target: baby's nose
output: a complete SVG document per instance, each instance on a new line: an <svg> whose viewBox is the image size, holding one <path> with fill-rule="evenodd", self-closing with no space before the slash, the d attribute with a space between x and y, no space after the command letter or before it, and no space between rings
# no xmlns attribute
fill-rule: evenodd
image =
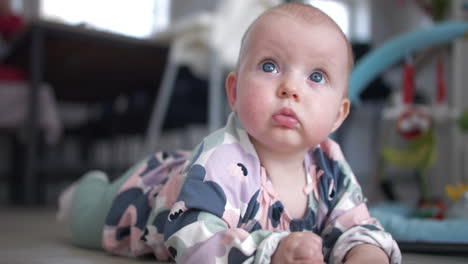
<svg viewBox="0 0 468 264"><path fill-rule="evenodd" d="M283 99L291 98L295 100L295 101L299 101L300 99L299 91L297 82L295 82L291 80L285 80L280 86L277 92L277 96L280 98L285 98Z"/></svg>

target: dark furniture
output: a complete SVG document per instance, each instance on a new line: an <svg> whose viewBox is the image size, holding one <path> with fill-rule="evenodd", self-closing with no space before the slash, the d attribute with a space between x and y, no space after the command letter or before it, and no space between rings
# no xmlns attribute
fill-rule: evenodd
<svg viewBox="0 0 468 264"><path fill-rule="evenodd" d="M32 21L12 44L2 62L15 65L27 70L30 84L29 107L27 122L27 143L23 148L22 171L14 174L14 184L10 186L10 191L15 192L18 200L28 204L37 203L40 165L39 167L38 147L41 142L38 124L38 87L43 81L51 85L58 101L89 103L109 100L123 94L130 94L136 90L145 91L150 96L154 96L157 92L168 55L168 45L157 43L155 41L138 39L123 36L94 30L81 27L43 21Z"/></svg>

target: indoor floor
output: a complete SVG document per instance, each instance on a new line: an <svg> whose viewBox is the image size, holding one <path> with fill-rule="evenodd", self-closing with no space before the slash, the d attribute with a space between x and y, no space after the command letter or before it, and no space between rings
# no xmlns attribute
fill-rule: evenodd
<svg viewBox="0 0 468 264"><path fill-rule="evenodd" d="M155 263L154 259L133 259L111 256L104 252L79 248L71 245L69 236L64 225L57 225L55 218L55 208L51 207L45 208L31 208L1 207L0 212L0 263L5 264L25 264L23 263L35 264L115 264ZM427 255L419 254L403 253L403 264L429 264L434 263L455 264L468 263L467 257L455 256Z"/></svg>

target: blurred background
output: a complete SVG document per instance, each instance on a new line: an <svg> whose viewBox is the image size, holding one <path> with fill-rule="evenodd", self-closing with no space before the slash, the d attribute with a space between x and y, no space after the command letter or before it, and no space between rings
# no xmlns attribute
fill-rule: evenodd
<svg viewBox="0 0 468 264"><path fill-rule="evenodd" d="M191 149L209 132L221 127L229 111L224 96L224 76L233 68L240 37L247 24L262 10L282 1L152 0L85 0L11 0L2 13L4 20L0 53L3 65L0 72L0 136L0 203L6 205L55 206L58 192L90 169L101 169L116 177L132 164L155 150ZM359 91L359 101L354 102L351 116L333 137L340 143L351 166L371 202L392 199L417 202L424 191L436 199L447 199L445 184L466 184L468 156L464 130L460 124L468 93L461 88L466 81L468 56L467 39L462 36L445 41L440 45L414 51L403 60L394 63ZM343 30L353 45L356 61L401 35L456 19L467 21L468 1L358 0L311 0L306 2L319 7L333 18ZM406 74L405 65L411 65L413 76L410 105L423 105L429 114L432 137L422 154L412 154L411 143L398 129L402 108ZM422 156L423 163L405 164L380 154L389 146L394 155ZM442 81L443 99L437 99L437 86Z"/></svg>

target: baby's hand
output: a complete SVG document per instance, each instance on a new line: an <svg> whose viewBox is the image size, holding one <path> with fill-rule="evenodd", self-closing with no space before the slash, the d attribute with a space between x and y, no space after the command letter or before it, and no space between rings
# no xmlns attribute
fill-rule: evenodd
<svg viewBox="0 0 468 264"><path fill-rule="evenodd" d="M310 232L293 232L281 241L272 257L271 263L275 264L284 263L292 263L323 264L324 262L322 251L322 240L319 236L314 233Z"/></svg>

